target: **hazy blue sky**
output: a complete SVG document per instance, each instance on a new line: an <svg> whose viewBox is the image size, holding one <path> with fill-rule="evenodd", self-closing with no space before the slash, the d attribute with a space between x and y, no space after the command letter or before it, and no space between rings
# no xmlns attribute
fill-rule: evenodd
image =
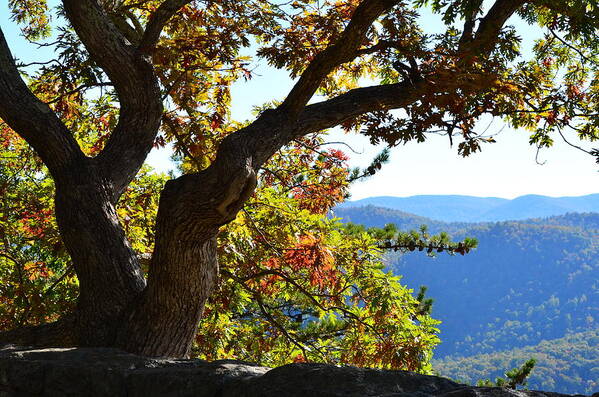
<svg viewBox="0 0 599 397"><path fill-rule="evenodd" d="M382 195L405 196L420 194L460 194L511 198L525 194L541 194L553 196L578 195L599 192L599 168L592 157L572 148L558 140L553 148L541 151L539 159L546 164L538 165L535 161L536 149L528 145L527 131L513 131L496 120L488 131L502 131L496 138L497 143L484 146L483 151L465 159L457 155L457 149L449 147L446 137L433 136L424 144L410 144L391 149L391 161L375 176L366 181L355 183L351 190L353 199ZM275 70L263 64L256 64L257 75L250 81L236 83L233 92L233 115L239 119L251 119L251 107L275 99L283 99L293 83L285 72ZM15 56L27 62L46 59L50 54L25 43L18 36L18 28L8 20L7 7L5 3L0 10L0 24ZM351 156L351 166L366 166L383 147L374 148L365 138L358 135L348 135L332 130L329 141L345 141L358 153L352 153L347 148L339 147ZM169 154L167 150L152 152L148 162L162 171L169 168ZM428 15L424 20L426 26L440 26ZM534 37L536 32L528 28L525 32L527 38Z"/></svg>

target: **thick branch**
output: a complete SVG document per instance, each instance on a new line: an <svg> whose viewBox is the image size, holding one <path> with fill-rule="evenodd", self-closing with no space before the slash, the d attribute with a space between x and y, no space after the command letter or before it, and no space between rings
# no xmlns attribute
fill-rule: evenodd
<svg viewBox="0 0 599 397"><path fill-rule="evenodd" d="M485 53L490 51L494 45L497 39L499 34L505 23L522 5L526 3L526 0L496 0L492 7L481 21L475 35L471 48L476 53Z"/></svg>
<svg viewBox="0 0 599 397"><path fill-rule="evenodd" d="M306 106L293 124L289 122L284 112L273 110L266 111L252 124L225 138L219 147L216 159L208 169L196 174L185 175L169 182L162 195L173 194L172 199L169 203L167 220L181 222L178 227L186 230L186 234L195 236L210 229L210 234L215 233L220 225L233 219L253 190L255 183L255 174L266 161L280 148L297 137L338 125L344 121L371 111L387 109L401 108L417 100L424 90L431 88L434 83L423 80L415 83L408 82L354 89L333 99Z"/></svg>
<svg viewBox="0 0 599 397"><path fill-rule="evenodd" d="M443 88L436 87L429 81L423 80L376 86L354 89L344 94L326 101L307 106L301 111L294 136L303 135L320 130L333 127L349 119L372 111L401 108L418 99L420 93ZM482 20L469 49L475 52L490 51L497 40L498 35L506 21L526 0L497 0L493 6ZM293 101L302 95L300 91L305 90L304 95L308 95L309 87L317 87L320 80L314 77L321 73L321 79L325 76L326 64L334 59L345 61L338 55L352 45L344 42L347 38L342 37L338 42L320 54L325 59L318 62L318 56L308 68L291 92L285 102ZM351 22L360 21L365 25L364 20L357 11ZM360 7L374 6L368 2L363 2ZM354 48L352 54L360 53L358 49ZM343 36L351 30L349 25ZM339 45L343 50L335 49ZM302 84L303 78L307 81ZM294 91L298 92L294 97Z"/></svg>
<svg viewBox="0 0 599 397"><path fill-rule="evenodd" d="M158 82L150 59L137 51L136 47L125 38L102 9L96 0L63 0L66 15L94 61L100 65L114 85L120 101L120 114L119 121L105 148L97 158L106 177L110 178L114 185L116 199L140 168L151 148L159 127L162 114L162 102Z"/></svg>
<svg viewBox="0 0 599 397"><path fill-rule="evenodd" d="M0 29L0 118L4 121L33 147L53 174L59 181L63 171L71 167L78 161L82 161L84 156L75 140L66 127L49 107L38 99L29 89L21 77L19 73L2 31Z"/></svg>
<svg viewBox="0 0 599 397"><path fill-rule="evenodd" d="M471 0L470 5L471 9L469 13L465 15L465 19L463 31L459 43L461 49L473 39L473 32L476 21L476 17L480 11L482 0Z"/></svg>
<svg viewBox="0 0 599 397"><path fill-rule="evenodd" d="M356 9L347 27L336 42L317 55L302 74L299 80L292 89L280 108L295 116L314 94L325 77L337 66L354 58L369 28L378 17L399 2L395 0L364 0Z"/></svg>
<svg viewBox="0 0 599 397"><path fill-rule="evenodd" d="M165 0L156 10L152 15L146 27L145 31L138 48L145 53L151 53L160 36L161 33L164 26L175 13L184 6L193 0Z"/></svg>
<svg viewBox="0 0 599 397"><path fill-rule="evenodd" d="M293 133L296 137L336 126L346 121L366 113L381 110L388 110L402 108L417 100L427 90L433 89L434 83L424 80L413 82L404 82L392 84L357 88L331 99L306 106L300 114L296 128Z"/></svg>

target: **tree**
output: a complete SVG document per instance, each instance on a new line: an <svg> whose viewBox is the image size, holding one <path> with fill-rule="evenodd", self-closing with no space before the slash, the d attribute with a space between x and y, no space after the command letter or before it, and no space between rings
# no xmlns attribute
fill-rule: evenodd
<svg viewBox="0 0 599 397"><path fill-rule="evenodd" d="M497 377L494 383L488 379L484 380L480 380L477 382L477 386L495 387L504 387L508 388L515 389L519 386L526 386L527 380L535 366L536 362L536 358L530 358L518 368L514 368L506 372L505 375L507 379L501 377Z"/></svg>
<svg viewBox="0 0 599 397"><path fill-rule="evenodd" d="M574 128L579 138L593 141L599 138L597 110L597 8L591 1L497 0L488 7L480 1L413 1L373 0L337 2L295 1L289 4L260 0L243 2L174 0L154 1L64 0L59 11L65 21L55 42L58 57L25 83L3 35L0 39L0 118L36 151L54 180L56 221L79 282L79 294L74 311L51 324L4 333L2 340L31 344L114 346L136 353L158 356L185 356L189 351L205 304L218 277L217 236L222 226L232 222L252 195L268 162L280 149L304 137L338 125L370 135L372 141L394 145L414 139L423 142L427 131L443 130L451 141L461 139L458 149L465 156L480 149L481 142L493 140L476 131L476 120L486 114L505 117L513 126L532 129L531 143L541 147L552 145L552 136ZM117 206L154 145L170 140L187 160L186 174L166 182L160 194L153 249L147 278L118 218ZM239 49L258 45L257 55L298 79L284 100L265 107L253 122L236 123L228 119L229 84L237 78L252 76ZM49 12L44 0L9 1L11 11L28 39L36 40L49 33ZM544 29L545 36L538 41L528 60L521 58L516 31L506 23L514 14ZM442 15L447 28L444 34L427 35L418 27L417 7L427 6ZM380 80L380 85L358 87L361 76ZM326 99L307 104L318 91ZM94 141L86 150L84 142Z"/></svg>

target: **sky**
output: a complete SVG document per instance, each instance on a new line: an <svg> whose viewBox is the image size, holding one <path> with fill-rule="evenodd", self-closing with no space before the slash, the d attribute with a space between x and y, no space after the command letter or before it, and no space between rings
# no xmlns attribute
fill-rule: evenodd
<svg viewBox="0 0 599 397"><path fill-rule="evenodd" d="M491 124L489 131L497 132L496 143L483 146L483 151L464 159L458 155L456 147L450 148L447 137L431 136L425 143L411 143L391 149L391 159L376 175L364 181L354 183L351 189L352 200L375 196L398 196L403 197L422 194L458 194L488 197L512 198L527 194L538 194L552 196L575 196L599 192L599 167L592 157L557 140L553 148L541 150L538 157L539 165L536 158L536 148L529 146L527 131L516 131L504 125L499 119ZM286 72L274 69L262 63L254 64L256 76L248 82L241 81L236 83L232 91L232 116L239 120L252 119L252 107L274 99L282 100L293 84ZM373 147L364 136L332 130L327 140L331 142L344 141L352 150L345 146L333 146L346 152L350 157L350 166L368 166L375 155L382 150L383 146ZM8 18L7 8L4 4L0 10L0 25L15 56L26 62L47 59L51 55L23 41L18 34L18 28ZM161 172L172 168L169 149L153 150L147 162ZM431 15L424 15L424 26L441 26ZM529 41L523 44L530 46L530 39L539 33L524 26L524 35Z"/></svg>

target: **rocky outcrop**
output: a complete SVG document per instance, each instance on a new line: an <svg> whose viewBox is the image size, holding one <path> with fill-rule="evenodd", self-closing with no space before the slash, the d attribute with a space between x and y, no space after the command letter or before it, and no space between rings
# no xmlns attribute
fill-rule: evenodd
<svg viewBox="0 0 599 397"><path fill-rule="evenodd" d="M156 359L132 355L115 349L99 348L79 348L27 349L12 346L0 349L0 396L103 396L144 397L167 396L222 397L319 397L364 396L397 397L403 396L426 397L432 396L443 397L495 396L500 397L560 397L564 394L532 391L516 391L500 388L480 388L463 385L440 377L422 375L406 371L390 371L320 364L292 364L272 369L243 362L228 360L217 361Z"/></svg>

